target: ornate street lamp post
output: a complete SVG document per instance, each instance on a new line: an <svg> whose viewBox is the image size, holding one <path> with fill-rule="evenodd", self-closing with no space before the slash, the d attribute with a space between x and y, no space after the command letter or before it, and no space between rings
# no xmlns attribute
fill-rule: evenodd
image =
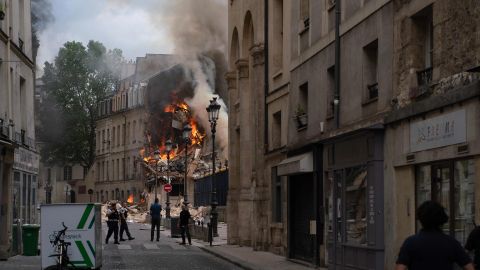
<svg viewBox="0 0 480 270"><path fill-rule="evenodd" d="M211 126L212 140L212 164L211 187L212 192L211 197L211 222L210 231L211 229L210 236L211 234L210 242L210 246L212 246L214 232L216 232L217 222L217 218L218 214L216 211L217 201L216 194L215 175L215 140L216 126L219 115L219 113L221 106L217 101L216 96L210 101L210 105L206 109L208 113L209 121Z"/></svg>
<svg viewBox="0 0 480 270"><path fill-rule="evenodd" d="M184 172L184 205L188 207L188 191L187 187L188 161L188 145L190 142L190 136L192 129L192 127L188 124L184 126L183 131L183 137L185 144L185 162L184 167L185 165Z"/></svg>
<svg viewBox="0 0 480 270"><path fill-rule="evenodd" d="M167 180L169 184L171 184L169 174L170 166L169 168L170 152L172 149L172 144L171 140L167 140L165 144L165 149L167 153ZM169 192L167 192L167 198L165 212L166 210L166 218L170 218L170 203Z"/></svg>
<svg viewBox="0 0 480 270"><path fill-rule="evenodd" d="M155 162L156 167L155 168L156 172L158 172L158 164L160 160L160 152L159 150L155 150L154 153L154 159L156 163ZM158 174L156 174L155 177L155 185L154 189L155 195L155 199L157 199L157 188L158 178Z"/></svg>

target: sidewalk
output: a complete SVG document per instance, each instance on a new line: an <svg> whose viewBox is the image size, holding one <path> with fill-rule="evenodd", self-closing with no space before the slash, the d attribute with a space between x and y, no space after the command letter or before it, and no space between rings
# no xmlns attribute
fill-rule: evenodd
<svg viewBox="0 0 480 270"><path fill-rule="evenodd" d="M213 247L209 246L209 243L196 239L192 239L192 244L207 252L232 263L246 270L310 270L315 269L314 267L310 267L297 263L288 260L284 257L269 252L259 251L255 251L250 247L242 247L234 245L227 245L227 227L225 223L220 223L218 226L218 232L219 236L214 238ZM170 236L170 231L166 229L163 234ZM318 269L324 269L322 268L315 268Z"/></svg>

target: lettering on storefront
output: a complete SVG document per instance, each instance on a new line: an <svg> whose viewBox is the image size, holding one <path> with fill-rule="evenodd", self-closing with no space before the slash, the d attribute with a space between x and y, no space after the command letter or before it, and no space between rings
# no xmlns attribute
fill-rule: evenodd
<svg viewBox="0 0 480 270"><path fill-rule="evenodd" d="M411 152L419 151L461 143L466 142L466 114L465 110L461 110L453 112L428 119L410 123L410 148Z"/></svg>
<svg viewBox="0 0 480 270"><path fill-rule="evenodd" d="M13 167L14 169L23 171L31 173L38 174L39 168L39 158L38 154L28 150L21 148L16 148L14 154L14 163Z"/></svg>
<svg viewBox="0 0 480 270"><path fill-rule="evenodd" d="M373 186L369 186L368 197L368 221L370 225L374 225L375 223L375 191Z"/></svg>

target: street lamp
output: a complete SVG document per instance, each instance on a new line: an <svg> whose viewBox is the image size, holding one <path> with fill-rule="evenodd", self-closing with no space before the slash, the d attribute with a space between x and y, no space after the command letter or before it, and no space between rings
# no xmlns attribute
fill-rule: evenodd
<svg viewBox="0 0 480 270"><path fill-rule="evenodd" d="M185 159L184 182L184 205L187 206L188 206L188 191L187 186L188 162L188 145L190 142L190 136L192 129L192 127L188 124L184 126L183 131L183 137L185 144Z"/></svg>
<svg viewBox="0 0 480 270"><path fill-rule="evenodd" d="M206 109L208 113L208 116L211 127L212 139L212 164L211 187L212 191L211 198L211 216L212 216L210 229L211 230L210 246L212 246L214 232L216 232L217 220L218 213L216 211L217 202L216 193L216 187L214 182L215 176L215 140L216 126L219 115L219 113L221 106L217 101L217 97L213 97L210 101L210 105Z"/></svg>
<svg viewBox="0 0 480 270"><path fill-rule="evenodd" d="M156 165L155 169L157 173L158 171L158 164L160 160L161 156L160 158L160 152L159 150L155 150L154 153L154 160L156 161ZM155 194L155 199L157 199L157 189L158 175L155 175L155 188L154 186Z"/></svg>
<svg viewBox="0 0 480 270"><path fill-rule="evenodd" d="M167 178L168 184L170 184L169 171L170 169L169 164L170 156L170 152L172 149L172 144L171 140L167 140L165 144L165 149L167 153ZM167 199L165 211L166 211L166 218L170 218L170 203L169 192L167 192Z"/></svg>

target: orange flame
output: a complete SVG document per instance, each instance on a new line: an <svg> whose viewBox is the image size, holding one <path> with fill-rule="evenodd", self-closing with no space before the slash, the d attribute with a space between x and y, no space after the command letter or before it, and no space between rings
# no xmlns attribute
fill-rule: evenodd
<svg viewBox="0 0 480 270"><path fill-rule="evenodd" d="M127 200L128 203L133 204L134 203L134 199L133 194L130 194L130 195Z"/></svg>

